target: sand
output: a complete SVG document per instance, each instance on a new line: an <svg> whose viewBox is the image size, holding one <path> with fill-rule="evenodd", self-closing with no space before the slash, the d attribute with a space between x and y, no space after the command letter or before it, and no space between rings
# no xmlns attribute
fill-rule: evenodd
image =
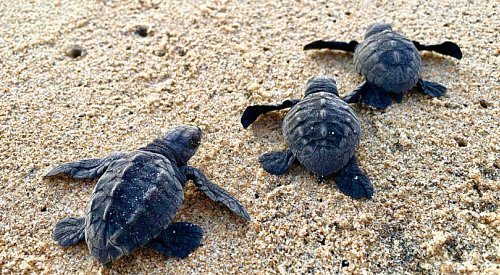
<svg viewBox="0 0 500 275"><path fill-rule="evenodd" d="M3 28L0 38L0 269L2 273L167 273L171 274L240 273L491 273L500 273L500 212L498 208L500 171L500 43L500 6L494 1L425 1L405 3L400 1L253 1L61 1L43 0L39 1L0 1L0 22ZM354 106L364 130L357 154L361 167L372 179L376 193L372 200L354 200L340 193L332 178L320 185L312 174L298 165L279 178L263 171L256 160L262 153L286 148L279 124L286 111L265 116L245 131L238 120L246 105L302 97L307 78L325 73L336 78L342 96L364 81L353 69L352 55L329 51L303 52L302 46L317 39L361 40L365 26L381 19L393 24L393 28L422 43L439 43L449 39L460 45L465 57L460 61L430 53L423 53L422 77L448 86L446 95L438 100L412 91L402 101L381 112ZM205 131L201 147L190 163L204 171L214 181L236 196L248 209L254 220L247 224L220 205L212 202L191 184L185 189L186 199L175 220L197 223L205 232L202 246L184 260L168 258L144 248L116 261L111 271L103 269L90 255L85 243L62 249L50 239L54 223L68 216L82 216L95 182L66 179L46 180L42 176L57 164L84 158L103 157L115 151L130 151L144 145L174 125L199 125ZM134 33L139 25L146 26L147 37Z"/></svg>

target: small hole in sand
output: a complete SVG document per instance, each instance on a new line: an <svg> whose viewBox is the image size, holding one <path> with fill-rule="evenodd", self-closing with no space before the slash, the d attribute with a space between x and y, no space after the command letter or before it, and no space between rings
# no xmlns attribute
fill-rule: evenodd
<svg viewBox="0 0 500 275"><path fill-rule="evenodd" d="M81 47L75 46L71 48L66 52L67 56L68 56L72 58L77 58L83 55L83 49Z"/></svg>
<svg viewBox="0 0 500 275"><path fill-rule="evenodd" d="M148 34L148 27L143 25L138 25L140 26L136 26L136 28L135 33L140 36L142 37L146 37Z"/></svg>
<svg viewBox="0 0 500 275"><path fill-rule="evenodd" d="M342 260L341 265L343 267L348 267L349 266L349 262L346 260Z"/></svg>
<svg viewBox="0 0 500 275"><path fill-rule="evenodd" d="M166 53L162 50L153 50L153 54L156 56L161 57L165 56Z"/></svg>
<svg viewBox="0 0 500 275"><path fill-rule="evenodd" d="M466 147L468 145L466 140L462 137L456 137L454 138L457 143L459 147Z"/></svg>
<svg viewBox="0 0 500 275"><path fill-rule="evenodd" d="M488 108L490 105L490 103L483 99L482 98L479 102L480 106L484 108Z"/></svg>
<svg viewBox="0 0 500 275"><path fill-rule="evenodd" d="M41 207L40 211L42 212L46 212L47 210L46 206L42 206L44 207Z"/></svg>
<svg viewBox="0 0 500 275"><path fill-rule="evenodd" d="M187 53L187 51L180 47L176 47L175 49L178 55L181 56L181 57L186 55Z"/></svg>

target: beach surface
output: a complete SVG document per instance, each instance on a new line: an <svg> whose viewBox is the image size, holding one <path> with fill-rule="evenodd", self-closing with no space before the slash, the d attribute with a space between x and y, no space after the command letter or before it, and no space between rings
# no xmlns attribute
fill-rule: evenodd
<svg viewBox="0 0 500 275"><path fill-rule="evenodd" d="M500 6L494 1L225 1L19 1L0 1L0 123L0 272L58 274L92 273L215 274L363 273L500 274L500 63ZM352 104L362 124L362 138L356 153L361 167L371 179L376 192L371 200L354 200L339 192L333 178L321 183L301 165L295 165L283 176L272 176L261 169L257 159L263 153L287 148L280 127L286 110L265 115L245 131L238 120L245 107L251 104L277 103L289 98L301 98L308 78L324 74L336 78L340 95L346 95L365 80L355 72L351 54L327 50L303 52L302 46L317 39L362 40L366 25L380 21L391 23L394 29L421 43L432 44L451 40L461 46L464 56L461 61L424 51L421 78L443 84L449 89L442 98L431 98L412 89L401 102L381 111ZM100 266L83 243L63 249L50 237L55 223L63 218L83 215L96 181L81 181L67 178L43 179L44 175L58 164L88 158L100 158L117 151L134 151L176 125L197 125L205 132L200 148L190 163L201 171L240 200L247 208L253 220L248 223L209 199L190 182L185 189L185 201L175 220L198 224L204 229L203 245L183 260L167 257L143 247L114 262L111 271Z"/></svg>

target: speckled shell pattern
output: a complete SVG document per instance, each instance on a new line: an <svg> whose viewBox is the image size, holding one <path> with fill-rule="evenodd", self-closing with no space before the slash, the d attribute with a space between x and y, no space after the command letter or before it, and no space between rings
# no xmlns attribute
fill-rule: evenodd
<svg viewBox="0 0 500 275"><path fill-rule="evenodd" d="M354 55L354 63L356 71L366 78L366 80L382 88L387 92L399 94L407 91L416 85L419 78L420 72L421 57L418 51L411 41L406 37L390 30L386 30L369 36L356 47Z"/></svg>
<svg viewBox="0 0 500 275"><path fill-rule="evenodd" d="M352 109L347 104L334 94L323 92L317 92L307 96L290 110L285 117L283 123L283 133L291 151L304 166L318 176L324 176L332 174L343 168L350 158L354 155L356 147L360 139L360 124Z"/></svg>
<svg viewBox="0 0 500 275"><path fill-rule="evenodd" d="M88 206L86 217L85 239L91 254L95 256L103 265L130 253L136 248L144 245L159 235L161 231L169 225L182 203L184 198L181 182L186 181L177 166L164 156L155 153L140 151L134 151L127 156L113 162L101 177L97 183Z"/></svg>

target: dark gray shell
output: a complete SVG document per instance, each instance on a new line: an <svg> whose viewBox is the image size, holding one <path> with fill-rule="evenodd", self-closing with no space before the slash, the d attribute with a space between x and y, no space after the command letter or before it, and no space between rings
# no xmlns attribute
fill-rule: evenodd
<svg viewBox="0 0 500 275"><path fill-rule="evenodd" d="M177 166L161 155L142 151L134 151L125 157L117 160L112 163L98 181L87 209L86 219L85 238L90 251L101 263L105 264L130 253L136 248L145 245L150 240L158 236L162 230L166 228L172 220L182 203L184 198L181 182L185 181Z"/></svg>
<svg viewBox="0 0 500 275"><path fill-rule="evenodd" d="M356 147L360 139L360 124L352 109L335 94L323 92L318 92L306 96L303 100L294 106L287 114L284 119L283 126L283 133L291 151L304 166L318 176L324 176L332 174L340 170L349 160L354 155Z"/></svg>
<svg viewBox="0 0 500 275"><path fill-rule="evenodd" d="M421 58L416 48L410 40L406 37L390 30L386 30L379 33L370 35L361 43L356 47L354 55L354 64L357 71L366 78L366 80L373 83L388 92L397 93L403 93L415 86L419 78Z"/></svg>

